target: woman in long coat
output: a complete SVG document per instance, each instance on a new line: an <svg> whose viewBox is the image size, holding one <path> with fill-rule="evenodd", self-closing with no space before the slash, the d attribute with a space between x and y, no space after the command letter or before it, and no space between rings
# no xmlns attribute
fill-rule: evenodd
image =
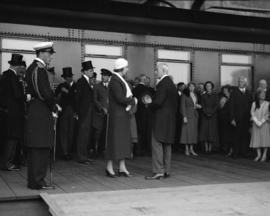
<svg viewBox="0 0 270 216"><path fill-rule="evenodd" d="M181 134L180 143L185 144L185 154L188 155L193 154L191 155L197 156L193 148L193 144L197 144L198 140L198 114L197 109L200 109L201 107L198 103L198 99L195 93L194 94L195 87L195 83L190 82L187 87L183 92L183 94L181 98L181 109L180 111L183 118L183 122Z"/></svg>
<svg viewBox="0 0 270 216"><path fill-rule="evenodd" d="M107 176L112 177L116 177L113 167L113 161L119 161L119 175L130 176L125 164L125 159L131 157L131 123L130 121L131 117L129 113L132 106L135 105L135 100L132 96L132 94L129 86L123 77L126 76L128 69L128 62L124 59L120 58L115 61L115 68L109 84L109 106L108 129L106 151L107 166L106 171Z"/></svg>
<svg viewBox="0 0 270 216"><path fill-rule="evenodd" d="M207 81L204 85L205 90L205 94L202 95L201 100L202 112L200 126L200 141L204 143L205 151L206 153L210 153L212 150L213 144L217 144L218 138L217 109L218 111L218 96L217 94L213 92L214 85L211 81Z"/></svg>

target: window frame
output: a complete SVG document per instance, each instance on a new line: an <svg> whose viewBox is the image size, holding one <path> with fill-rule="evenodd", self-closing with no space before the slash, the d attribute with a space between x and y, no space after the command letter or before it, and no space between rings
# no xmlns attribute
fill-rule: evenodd
<svg viewBox="0 0 270 216"><path fill-rule="evenodd" d="M165 62L172 63L180 63L189 64L190 71L189 72L189 76L190 80L188 82L192 81L193 77L193 50L185 49L179 49L163 47L159 47L161 48L155 48L154 53L155 51L155 56L154 67L155 69L158 62L162 62L167 63ZM178 51L184 52L188 52L189 54L189 60L174 59L158 58L158 50ZM176 82L175 84L177 84Z"/></svg>
<svg viewBox="0 0 270 216"><path fill-rule="evenodd" d="M98 43L94 43L84 42L86 43L82 43L82 63L87 58L107 59L116 60L117 58L126 57L126 49L125 45L121 44L116 44ZM86 45L93 45L104 46L104 47L108 46L119 47L121 48L121 54L123 55L110 55L92 54L86 53ZM97 74L99 74L98 72Z"/></svg>
<svg viewBox="0 0 270 216"><path fill-rule="evenodd" d="M254 88L254 54L240 53L220 53L219 56L219 62L220 60L219 69L219 80L220 86L222 86L221 73L222 73L221 68L223 66L229 66L250 67L251 77L251 79L249 83L252 85L247 87L251 90L255 89ZM233 55L250 56L251 58L251 63L227 63L222 61L222 55Z"/></svg>
<svg viewBox="0 0 270 216"><path fill-rule="evenodd" d="M21 40L32 41L36 41L38 43L47 41L47 39L43 38L32 38L16 37L0 37L0 67L2 71L2 53L20 54L31 54L36 55L36 53L33 48L33 50L26 50L14 49L10 49L2 48L3 46L3 39L10 39ZM0 72L1 74L3 71Z"/></svg>

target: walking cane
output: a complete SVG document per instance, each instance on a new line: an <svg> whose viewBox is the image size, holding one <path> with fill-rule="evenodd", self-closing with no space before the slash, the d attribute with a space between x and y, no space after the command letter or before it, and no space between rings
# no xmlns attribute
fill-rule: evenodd
<svg viewBox="0 0 270 216"><path fill-rule="evenodd" d="M53 171L55 162L55 158L56 144L56 136L57 120L57 116L53 116L54 122L53 131L54 129L54 138L53 145L50 152L50 187L52 187L52 189L55 189L55 186L53 184Z"/></svg>

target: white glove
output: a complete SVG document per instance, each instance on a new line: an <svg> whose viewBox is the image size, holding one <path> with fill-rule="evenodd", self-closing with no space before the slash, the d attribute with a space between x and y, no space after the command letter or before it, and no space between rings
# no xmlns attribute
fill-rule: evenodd
<svg viewBox="0 0 270 216"><path fill-rule="evenodd" d="M26 96L26 100L28 103L31 99L31 94L27 94Z"/></svg>
<svg viewBox="0 0 270 216"><path fill-rule="evenodd" d="M60 113L62 110L61 105L60 107L57 103L56 105L57 109Z"/></svg>
<svg viewBox="0 0 270 216"><path fill-rule="evenodd" d="M58 118L58 114L54 112L52 112L53 119L54 118Z"/></svg>

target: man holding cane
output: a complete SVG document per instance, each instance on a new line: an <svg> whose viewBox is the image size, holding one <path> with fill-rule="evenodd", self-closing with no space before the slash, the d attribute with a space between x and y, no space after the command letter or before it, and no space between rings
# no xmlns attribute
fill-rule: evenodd
<svg viewBox="0 0 270 216"><path fill-rule="evenodd" d="M54 128L55 118L57 118L57 113L62 110L55 102L54 94L49 82L47 67L50 63L52 59L52 55L55 53L53 47L53 42L44 42L36 45L34 48L37 56L27 70L26 75L26 80L28 88L26 93L31 94L31 100L29 103L26 119L26 127L25 129L27 153L28 173L27 178L28 184L27 186L31 189L51 189L52 187L47 185L45 181L46 174L50 156L50 151L53 147L54 141Z"/></svg>

